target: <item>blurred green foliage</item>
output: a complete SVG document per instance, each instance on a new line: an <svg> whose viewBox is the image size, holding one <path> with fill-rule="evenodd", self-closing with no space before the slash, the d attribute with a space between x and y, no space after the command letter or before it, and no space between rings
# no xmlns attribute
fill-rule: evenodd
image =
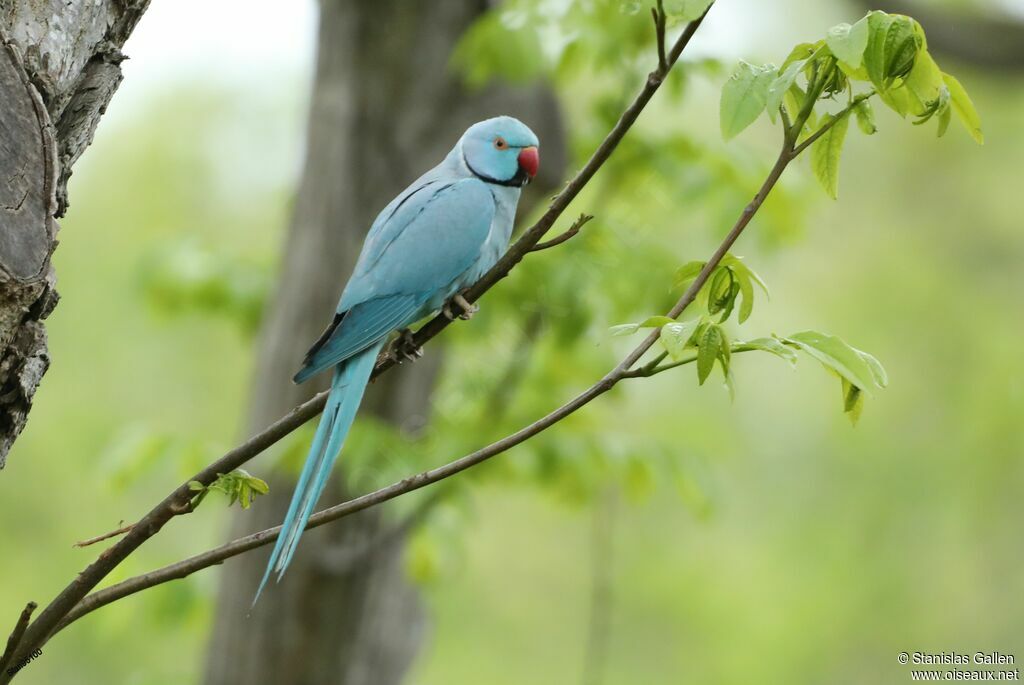
<svg viewBox="0 0 1024 685"><path fill-rule="evenodd" d="M883 358L894 381L854 431L836 410L834 380L749 355L734 358L739 381L734 402L714 376L700 388L689 374L668 373L626 385L533 441L450 482L409 548L409 571L423 582L436 624L410 681L423 684L577 682L584 662L590 595L590 509L611 484L624 496L611 529L613 583L606 683L888 682L907 677L894 658L901 650L1018 650L1024 629L1020 491L1024 483L1024 364L1019 353L1024 238L1012 199L1023 146L1021 77L977 74L950 64L972 91L993 144L979 149L964 135L942 141L878 108L874 124L889 137L848 147L842 201L824 202L808 164L792 170L736 248L773 287L735 335L819 328L840 333ZM189 86L162 87L148 107L105 123L73 177L71 208L56 257L63 299L49 325L54 362L26 431L0 480L0 549L5 550L0 616L15 617L26 599L46 600L93 554L70 544L128 521L239 436L260 302L271 286L301 141L302 94L262 86L242 91L192 79ZM597 216L573 241L530 257L486 299L472 323L452 327L443 338L452 351L428 429L418 440L367 419L358 423L345 457L354 487L365 489L455 457L531 421L594 380L631 347L607 327L667 310L679 294L670 287L681 263L708 255L762 181L778 142L777 130L761 119L738 141L721 143L717 111L724 74L719 59L685 62L573 209ZM471 33L458 58L478 83L496 73L551 78L565 102L576 163L588 155L652 65L650 18L621 3L510 2ZM197 681L217 571L208 571L105 608L55 638L19 677L26 683L82 682L153 683ZM113 582L201 550L221 539L225 508L209 503L170 527L115 574ZM745 56L767 58L856 14L838 2L742 48ZM535 41L534 63L486 55L488 21L512 41ZM299 431L275 456L288 464L300 460L310 434ZM425 493L387 505L401 518L413 510ZM267 456L246 466L255 475L272 466Z"/></svg>

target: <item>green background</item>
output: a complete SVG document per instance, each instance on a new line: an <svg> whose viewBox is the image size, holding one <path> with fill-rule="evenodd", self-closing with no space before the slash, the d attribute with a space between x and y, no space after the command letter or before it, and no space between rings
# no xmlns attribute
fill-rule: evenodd
<svg viewBox="0 0 1024 685"><path fill-rule="evenodd" d="M802 159L736 249L768 281L773 295L736 334L748 337L813 328L836 334L883 360L891 385L870 400L856 429L842 416L838 383L807 358L794 370L771 356L745 355L735 360L736 400L713 381L699 388L692 367L625 386L538 441L461 480L412 542L409 568L424 590L432 625L409 682L426 685L576 683L584 667L594 572L610 577L605 683L901 683L910 676L895 660L900 651L1000 651L1024 658L1023 433L1024 243L1019 207L1024 93L1019 75L991 75L937 56L970 89L983 118L988 145L977 148L956 122L943 140L881 112L874 138L850 130L837 203L825 199ZM302 147L304 87L225 77L214 71L181 75L113 109L75 173L55 260L62 300L48 323L53 364L39 391L29 424L0 477L0 619L11 623L26 599L49 600L96 552L71 545L132 518L240 437L260 304L272 282ZM664 311L676 265L706 257L770 165L778 134L764 120L727 145L718 132L717 94L728 73L705 57L780 62L791 46L861 12L831 1L798 20L740 26L750 45L704 45L700 64L656 100L613 163L572 208L598 215L567 247L538 255L483 301L481 317L444 335L467 362L449 368L436 403L435 430L386 463L374 461L375 427L360 425L351 459L363 488L457 456L541 414L599 376L631 342L607 335L608 327ZM55 638L19 677L23 683L157 683L198 681L218 570L209 570L104 608ZM577 162L586 155L650 62L609 70L583 46L579 63L554 70ZM111 575L113 582L202 550L223 538L227 503L215 495L194 515L176 521ZM487 399L523 332L519 300L548 313L525 372L500 421L485 420ZM646 32L645 16L625 13L619 31ZM611 523L595 546L594 517ZM256 475L270 470L271 456L250 463ZM721 21L745 21L732 10Z"/></svg>

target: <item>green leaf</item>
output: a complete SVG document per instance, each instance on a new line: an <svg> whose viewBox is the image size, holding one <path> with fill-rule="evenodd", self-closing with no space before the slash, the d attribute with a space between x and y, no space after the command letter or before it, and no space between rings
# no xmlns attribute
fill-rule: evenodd
<svg viewBox="0 0 1024 685"><path fill-rule="evenodd" d="M860 350L856 350L857 354L861 357L870 369L874 381L879 387L884 388L888 386L888 377L887 373L879 360L872 355L866 352Z"/></svg>
<svg viewBox="0 0 1024 685"><path fill-rule="evenodd" d="M650 317L639 324L639 328L658 328L670 323L674 323L674 319L661 315Z"/></svg>
<svg viewBox="0 0 1024 685"><path fill-rule="evenodd" d="M730 368L723 370L725 379L724 383L728 392L729 396L731 402L735 402L735 378Z"/></svg>
<svg viewBox="0 0 1024 685"><path fill-rule="evenodd" d="M660 342L673 361L680 361L688 356L686 350L693 347L692 339L703 322L699 319L689 321L669 323L662 327L660 335Z"/></svg>
<svg viewBox="0 0 1024 685"><path fill-rule="evenodd" d="M919 114L928 104L940 98L941 92L945 87L941 70L927 51L921 50L918 55L913 68L907 77L904 85L920 103L920 109L914 114Z"/></svg>
<svg viewBox="0 0 1024 685"><path fill-rule="evenodd" d="M715 271L710 280L708 296L708 313L714 315L726 309L731 309L731 304L735 298L733 273L731 269L720 265Z"/></svg>
<svg viewBox="0 0 1024 685"><path fill-rule="evenodd" d="M904 118L910 115L917 114L921 108L921 102L914 96L912 92L905 88L893 88L895 89L881 90L878 92L879 98L891 109Z"/></svg>
<svg viewBox="0 0 1024 685"><path fill-rule="evenodd" d="M206 486L205 486L200 482L196 480L190 480L188 483L188 490L195 492L206 490Z"/></svg>
<svg viewBox="0 0 1024 685"><path fill-rule="evenodd" d="M741 61L737 69L723 87L720 106L720 124L723 137L728 140L734 137L755 121L765 109L769 87L776 77L776 69L772 64L759 67Z"/></svg>
<svg viewBox="0 0 1024 685"><path fill-rule="evenodd" d="M666 0L663 4L667 16L675 20L683 22L690 22L702 16L714 0Z"/></svg>
<svg viewBox="0 0 1024 685"><path fill-rule="evenodd" d="M938 114L938 120L937 137L943 137L948 129L952 114L952 106L946 106Z"/></svg>
<svg viewBox="0 0 1024 685"><path fill-rule="evenodd" d="M885 63L885 82L886 86L896 79L905 77L911 72L923 43L921 36L918 31L914 20L904 15L892 15L892 21L886 34L884 47Z"/></svg>
<svg viewBox="0 0 1024 685"><path fill-rule="evenodd" d="M723 334L719 326L712 324L707 326L701 335L698 345L697 369L699 384L703 385L713 369L715 361L720 357L723 338Z"/></svg>
<svg viewBox="0 0 1024 685"><path fill-rule="evenodd" d="M784 338L783 342L794 344L828 368L841 376L870 396L871 388L878 378L877 371L864 357L862 353L849 345L840 338L815 331L803 331Z"/></svg>
<svg viewBox="0 0 1024 685"><path fill-rule="evenodd" d="M865 99L859 101L855 106L853 111L859 128L864 133L868 135L872 135L878 131L875 121L874 112L869 100Z"/></svg>
<svg viewBox="0 0 1024 685"><path fill-rule="evenodd" d="M248 509L252 502L253 496L246 481L242 481L239 485L238 492L238 499L243 509Z"/></svg>
<svg viewBox="0 0 1024 685"><path fill-rule="evenodd" d="M771 353L781 358L795 366L798 358L796 352L790 347L784 344L779 340L775 338L759 338L749 341L736 343L736 348L741 348L745 347Z"/></svg>
<svg viewBox="0 0 1024 685"><path fill-rule="evenodd" d="M728 380L730 374L731 354L731 347L730 342L724 329L719 328L719 335L720 339L718 353L718 358L721 364L724 374Z"/></svg>
<svg viewBox="0 0 1024 685"><path fill-rule="evenodd" d="M811 164L814 174L825 191L835 200L838 196L838 179L839 163L849 124L848 113L843 113L831 128L811 146ZM822 124L823 128L835 119L834 115L827 115Z"/></svg>
<svg viewBox="0 0 1024 685"><path fill-rule="evenodd" d="M959 81L954 77L948 74L943 74L943 79L950 92L952 106L958 117L974 140L979 144L984 144L984 135L982 131L980 116L967 92Z"/></svg>
<svg viewBox="0 0 1024 685"><path fill-rule="evenodd" d="M206 489L197 481L190 481L189 490L202 490L192 501L193 507L197 506L211 489L224 493L229 499L228 507L238 501L243 509L248 509L257 495L269 493L269 487L265 481L252 475L243 469L238 469L226 474L218 474L217 479Z"/></svg>
<svg viewBox="0 0 1024 685"><path fill-rule="evenodd" d="M679 289L688 285L696 278L705 266L705 262L701 261L691 261L680 267L676 272L674 280L673 289Z"/></svg>
<svg viewBox="0 0 1024 685"><path fill-rule="evenodd" d="M767 286L757 273L752 270L740 258L728 253L722 260L721 264L730 268L734 274L739 287L739 292L742 299L738 316L738 320L741 324L748 319L753 310L754 302L754 290L752 284L756 283L764 291L766 296L770 296Z"/></svg>
<svg viewBox="0 0 1024 685"><path fill-rule="evenodd" d="M886 36L893 21L893 17L884 12L874 11L868 14L869 38L867 47L863 55L863 61L864 67L871 81L880 92L886 90L886 59L885 54Z"/></svg>
<svg viewBox="0 0 1024 685"><path fill-rule="evenodd" d="M865 51L868 45L869 33L869 23L867 15L852 26L844 23L834 27L828 31L826 42L833 55L843 62L856 69L860 67L863 61Z"/></svg>
<svg viewBox="0 0 1024 685"><path fill-rule="evenodd" d="M785 71L793 63L799 61L804 62L813 55L818 47L818 45L813 43L800 43L794 47L780 67L780 71Z"/></svg>
<svg viewBox="0 0 1024 685"><path fill-rule="evenodd" d="M752 281L748 273L736 273L737 286L739 290L741 301L737 319L739 323L744 323L752 313L754 302L754 290Z"/></svg>
<svg viewBox="0 0 1024 685"><path fill-rule="evenodd" d="M843 410L847 415L853 425L856 425L861 415L864 403L864 392L844 378L840 380L843 396Z"/></svg>
<svg viewBox="0 0 1024 685"><path fill-rule="evenodd" d="M772 81L768 89L765 108L772 123L776 122L778 112L787 92L794 84L797 77L806 64L806 59L789 64L781 74Z"/></svg>
<svg viewBox="0 0 1024 685"><path fill-rule="evenodd" d="M675 320L665 316L653 316L639 323L630 323L613 326L609 330L610 334L614 337L629 335L635 333L642 328L658 328Z"/></svg>
<svg viewBox="0 0 1024 685"><path fill-rule="evenodd" d="M923 33L915 21L903 15L890 15L876 10L868 15L869 34L868 45L864 53L864 69L884 101L903 116L914 111L911 103L906 102L906 93L899 94L900 88L891 89L895 81L908 76L915 64L918 56L924 46Z"/></svg>
<svg viewBox="0 0 1024 685"><path fill-rule="evenodd" d="M639 330L640 326L638 323L629 323L613 326L609 329L609 333L614 337L630 335L634 334Z"/></svg>

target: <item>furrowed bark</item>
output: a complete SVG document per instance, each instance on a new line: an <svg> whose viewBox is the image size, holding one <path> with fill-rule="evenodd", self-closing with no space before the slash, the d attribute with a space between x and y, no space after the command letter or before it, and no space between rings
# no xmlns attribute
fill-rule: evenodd
<svg viewBox="0 0 1024 685"><path fill-rule="evenodd" d="M121 48L148 6L148 0L41 0L34 2L0 0L0 227L0 469L27 420L34 394L50 363L44 321L58 301L50 258L57 244L57 220L68 208L67 185L74 164L90 143L99 122L121 79Z"/></svg>

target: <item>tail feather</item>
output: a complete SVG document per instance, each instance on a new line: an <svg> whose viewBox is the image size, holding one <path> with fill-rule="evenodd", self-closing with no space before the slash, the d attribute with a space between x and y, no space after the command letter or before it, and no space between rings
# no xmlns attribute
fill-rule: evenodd
<svg viewBox="0 0 1024 685"><path fill-rule="evenodd" d="M291 560L310 516L328 480L331 469L342 447L360 404L378 353L382 346L383 341L348 359L335 369L330 394L293 496L280 533L253 602L254 606L272 573L276 571L279 582Z"/></svg>

